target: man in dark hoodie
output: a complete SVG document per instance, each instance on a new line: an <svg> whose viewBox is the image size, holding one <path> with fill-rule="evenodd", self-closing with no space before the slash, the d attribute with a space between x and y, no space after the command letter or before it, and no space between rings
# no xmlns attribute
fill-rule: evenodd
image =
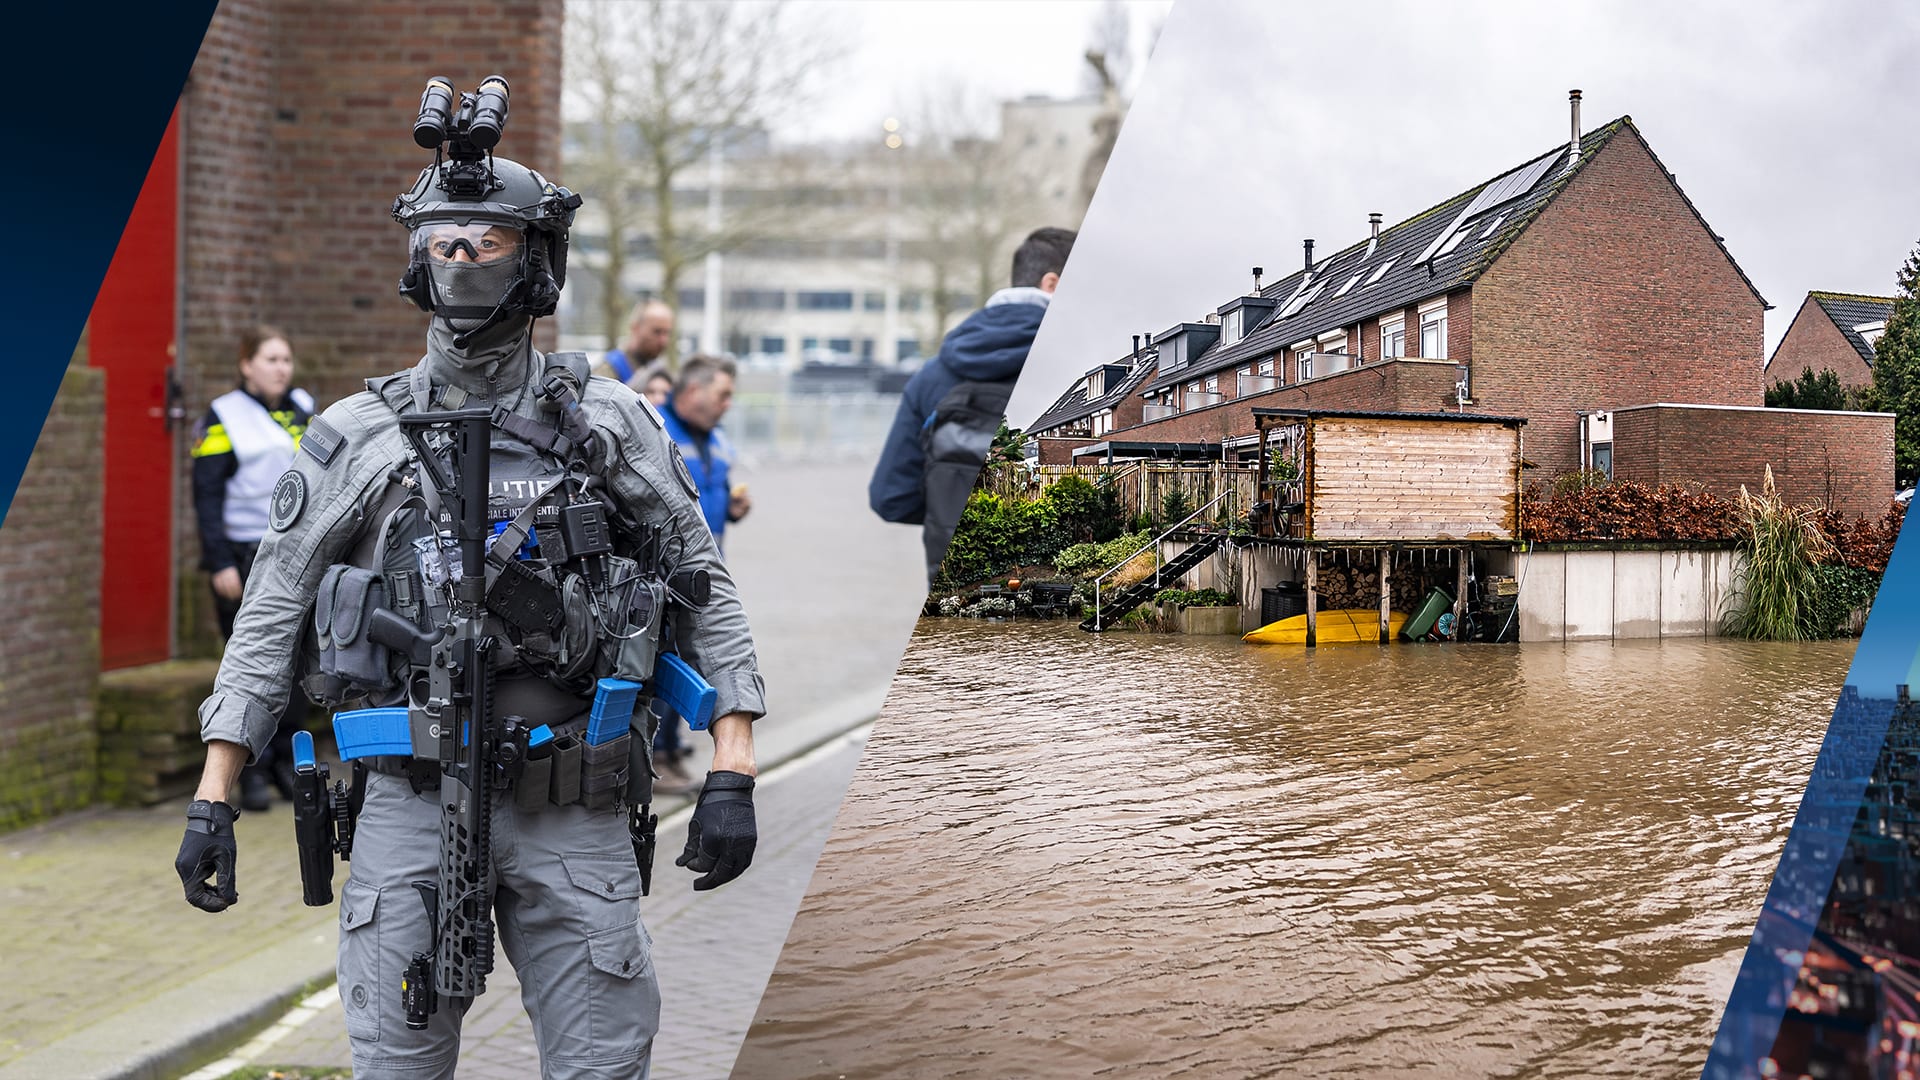
<svg viewBox="0 0 1920 1080"><path fill-rule="evenodd" d="M919 370L908 383L869 487L870 506L882 519L893 522L923 525L929 580L937 570L958 519L965 491L984 462L993 428L1020 373L1077 235L1071 230L1044 227L1030 234L1013 255L1011 287L994 293L983 306L946 336L938 355ZM944 462L950 478L961 477L960 492L947 491L954 483L930 485L928 442L933 442L934 465Z"/></svg>

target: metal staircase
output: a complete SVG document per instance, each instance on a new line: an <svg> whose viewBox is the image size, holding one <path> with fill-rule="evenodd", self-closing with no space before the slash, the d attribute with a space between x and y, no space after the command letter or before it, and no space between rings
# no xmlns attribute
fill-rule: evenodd
<svg viewBox="0 0 1920 1080"><path fill-rule="evenodd" d="M1079 624L1083 631L1101 632L1150 599L1162 589L1178 583L1186 574L1216 552L1226 538L1218 533L1203 537L1147 578L1109 594L1103 592L1104 581L1143 553L1157 550L1160 543L1195 519L1206 513L1229 495L1231 491L1222 491L1216 497L1146 544L1095 580L1094 613Z"/></svg>

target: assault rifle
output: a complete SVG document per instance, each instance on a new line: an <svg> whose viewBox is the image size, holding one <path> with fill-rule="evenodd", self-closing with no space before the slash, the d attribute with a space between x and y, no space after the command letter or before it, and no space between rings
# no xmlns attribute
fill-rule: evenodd
<svg viewBox="0 0 1920 1080"><path fill-rule="evenodd" d="M401 425L454 530L460 562L447 624L424 634L391 613L377 612L369 633L410 656L415 674L410 689L410 718L414 727L424 726L438 746L441 839L438 881L413 883L429 913L434 949L414 954L402 981L402 995L408 1028L424 1030L441 997L472 1000L482 993L493 963L495 934L491 913L493 886L489 828L495 789L495 769L507 757L518 759L519 746L506 740L491 717L489 652L495 643L486 634L486 542L490 533L488 518L490 411L482 409L403 415ZM429 434L437 430L446 434L445 456L430 443Z"/></svg>

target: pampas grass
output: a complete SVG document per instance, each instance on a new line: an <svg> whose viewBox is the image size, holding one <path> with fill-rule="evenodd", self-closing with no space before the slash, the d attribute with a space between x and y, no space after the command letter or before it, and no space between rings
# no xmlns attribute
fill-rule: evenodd
<svg viewBox="0 0 1920 1080"><path fill-rule="evenodd" d="M1741 487L1739 506L1744 519L1741 549L1747 557L1743 582L1722 628L1726 636L1763 640L1807 640L1821 635L1819 593L1821 585L1815 564L1836 554L1818 524L1814 508L1789 507L1778 494L1769 465L1759 495Z"/></svg>

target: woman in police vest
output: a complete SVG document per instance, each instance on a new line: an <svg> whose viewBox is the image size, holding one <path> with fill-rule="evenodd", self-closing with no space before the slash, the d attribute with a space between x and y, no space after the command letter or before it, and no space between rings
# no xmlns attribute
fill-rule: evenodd
<svg viewBox="0 0 1920 1080"><path fill-rule="evenodd" d="M308 392L292 387L293 356L286 334L263 324L243 336L239 350L239 387L215 399L200 425L192 451L194 499L204 568L208 573L223 637L229 635L259 543L268 529L269 501L276 481L290 465L315 404ZM291 736L305 713L305 701L296 690L272 745L241 776L241 803L248 810L265 810L274 785L290 798Z"/></svg>

